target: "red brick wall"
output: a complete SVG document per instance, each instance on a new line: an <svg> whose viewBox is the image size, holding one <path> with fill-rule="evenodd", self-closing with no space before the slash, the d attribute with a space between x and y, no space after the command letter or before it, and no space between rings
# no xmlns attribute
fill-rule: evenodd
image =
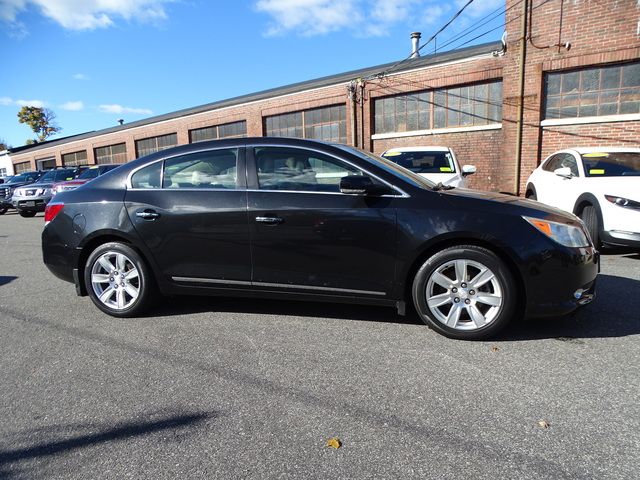
<svg viewBox="0 0 640 480"><path fill-rule="evenodd" d="M393 75L366 82L363 108L357 107L356 144L379 153L390 146L445 145L455 149L461 162L475 164L480 171L470 179L475 188L515 192L517 178L521 195L528 175L546 155L559 148L582 146L622 144L638 144L639 122L623 122L541 128L544 72L640 59L640 37L637 29L640 16L640 3L636 0L527 0L532 12L529 27L523 34L521 30L522 1L506 0L507 53L497 57L490 56ZM503 78L503 118L502 129L373 140L373 100L378 97L400 93L466 84ZM247 120L247 136L262 136L264 116L342 103L347 105L347 139L351 144L352 132L350 115L352 111L345 84L300 93L175 119L161 123L130 129L60 146L12 155L13 163L30 161L35 169L37 159L54 156L61 166L61 154L86 149L89 162L94 162L94 148L126 141L128 160L135 159L135 139L177 132L179 144L188 143L188 129ZM522 37L526 39L523 136L520 175L516 178L516 148L519 95L520 44ZM570 43L570 50L560 44Z"/></svg>

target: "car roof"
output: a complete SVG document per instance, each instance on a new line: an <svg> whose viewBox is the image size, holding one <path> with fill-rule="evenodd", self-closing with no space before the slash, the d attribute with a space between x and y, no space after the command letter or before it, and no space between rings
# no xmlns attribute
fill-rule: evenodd
<svg viewBox="0 0 640 480"><path fill-rule="evenodd" d="M640 152L640 148L628 147L577 147L579 148L566 149L568 150L572 150L582 155L582 154L598 152L613 153L611 152L631 153Z"/></svg>
<svg viewBox="0 0 640 480"><path fill-rule="evenodd" d="M430 152L428 151L441 152L446 152L450 151L450 147L438 146L416 146L412 147L402 147L390 148L383 153L392 152L416 152L423 151Z"/></svg>

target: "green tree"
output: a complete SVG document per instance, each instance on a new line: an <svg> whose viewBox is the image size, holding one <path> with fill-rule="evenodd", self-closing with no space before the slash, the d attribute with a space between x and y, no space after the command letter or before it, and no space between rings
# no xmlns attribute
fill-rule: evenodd
<svg viewBox="0 0 640 480"><path fill-rule="evenodd" d="M29 106L23 106L17 114L19 123L27 124L37 136L36 142L43 142L50 136L60 131L62 129L56 125L54 121L56 117L55 113L49 109L41 107Z"/></svg>
<svg viewBox="0 0 640 480"><path fill-rule="evenodd" d="M5 141L6 140L0 137L0 151L5 150L12 147Z"/></svg>

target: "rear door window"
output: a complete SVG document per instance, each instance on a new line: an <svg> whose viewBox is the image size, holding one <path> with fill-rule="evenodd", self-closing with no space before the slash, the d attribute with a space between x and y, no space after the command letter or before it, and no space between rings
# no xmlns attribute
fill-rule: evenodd
<svg viewBox="0 0 640 480"><path fill-rule="evenodd" d="M162 188L210 189L237 189L237 169L238 149L221 149L195 153L172 158L165 160Z"/></svg>

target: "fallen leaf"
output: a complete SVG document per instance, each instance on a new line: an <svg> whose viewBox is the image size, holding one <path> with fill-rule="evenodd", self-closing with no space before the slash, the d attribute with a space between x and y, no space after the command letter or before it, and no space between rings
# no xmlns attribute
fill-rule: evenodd
<svg viewBox="0 0 640 480"><path fill-rule="evenodd" d="M342 442L336 437L334 437L327 440L326 445L326 447L328 447L336 449L340 448L342 446Z"/></svg>
<svg viewBox="0 0 640 480"><path fill-rule="evenodd" d="M539 420L537 424L538 426L539 427L545 429L549 428L551 425L550 423L545 420Z"/></svg>
<svg viewBox="0 0 640 480"><path fill-rule="evenodd" d="M492 346L491 348L491 352L495 352L499 351L499 348L496 346Z"/></svg>

